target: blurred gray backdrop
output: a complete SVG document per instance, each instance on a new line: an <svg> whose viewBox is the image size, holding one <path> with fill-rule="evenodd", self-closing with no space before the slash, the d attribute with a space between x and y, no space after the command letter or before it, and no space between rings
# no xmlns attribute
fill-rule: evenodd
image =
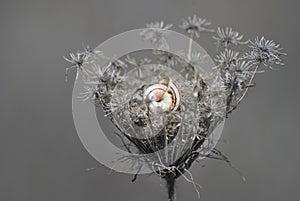
<svg viewBox="0 0 300 201"><path fill-rule="evenodd" d="M201 165L195 163L192 169L195 180L203 186L201 193L203 201L295 201L300 200L299 119L299 76L300 72L299 61L300 50L299 45L300 18L299 1L295 0L140 0L51 0L0 0L0 93L0 201L117 201L121 200L140 201L167 201L167 196L164 182L156 176L140 176L135 183L131 183L132 176L111 172L99 164L88 154L77 136L72 117L71 100L74 73L70 74L68 83L64 83L64 71L68 64L62 59L71 51L76 51L82 47L82 42L94 46L119 33L141 27L146 23L162 19L169 23L178 24L182 18L195 14L208 19L216 26L231 26L244 34L246 38L253 38L258 35L267 37L281 43L288 55L284 58L286 66L281 70L258 75L255 81L257 86L251 90L247 98L226 122L222 137L227 143L221 143L217 145L244 174L247 179L244 183L238 174L221 161L203 160ZM181 178L177 184L177 201L198 200L192 185ZM213 56L216 50L212 39L201 40L201 44ZM96 168L87 172L86 168Z"/></svg>

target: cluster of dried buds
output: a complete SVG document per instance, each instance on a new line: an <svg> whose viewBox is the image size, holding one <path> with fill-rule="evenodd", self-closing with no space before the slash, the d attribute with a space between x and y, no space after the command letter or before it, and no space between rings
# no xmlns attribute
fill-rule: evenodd
<svg viewBox="0 0 300 201"><path fill-rule="evenodd" d="M214 74L209 76L201 72L199 64L207 56L192 51L191 42L188 53L181 57L160 49L167 49L168 45L164 37L166 33L173 25L158 22L147 24L146 28L141 33L142 40L152 42L158 49L153 51L150 56L138 59L132 55L127 55L121 58L112 59L104 66L97 65L94 58L105 57L101 52L95 51L88 47L82 52L70 55L71 59L65 59L73 65L66 69L77 68L78 75L81 74L86 84L86 90L80 95L85 100L90 99L102 107L106 115L117 128L124 145L129 152L133 152L132 146L137 154L149 155L147 160L157 174L166 180L170 201L175 199L174 186L176 178L182 176L197 188L189 169L196 160L200 157L224 160L230 165L229 159L214 147L215 143L206 143L214 129L236 108L246 95L250 87L254 86L253 80L256 74L264 70L259 69L264 66L273 69L274 64L283 64L280 57L283 55L280 46L273 41L257 37L254 41L248 40L243 41L243 35L230 28L217 28L216 31L210 28L210 23L205 19L194 16L183 20L180 26L190 38L198 40L204 31L212 34L217 46L216 64ZM243 54L232 49L239 45L247 46L248 50ZM207 84L208 80L212 80L211 84ZM86 68L84 64L90 64Z"/></svg>

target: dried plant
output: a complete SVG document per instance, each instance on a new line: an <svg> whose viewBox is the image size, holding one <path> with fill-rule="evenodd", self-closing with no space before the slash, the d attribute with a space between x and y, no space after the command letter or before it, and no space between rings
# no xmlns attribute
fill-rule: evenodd
<svg viewBox="0 0 300 201"><path fill-rule="evenodd" d="M96 104L101 105L106 115L119 130L118 134L127 150L132 152L128 142L134 146L138 153L147 154L146 157L135 159L138 163L146 161L160 177L166 180L169 201L175 200L175 182L177 178L182 176L186 181L192 183L199 195L199 186L194 180L189 170L193 163L201 157L216 159L224 161L231 167L235 169L227 158L209 142L213 130L236 108L246 95L250 87L254 86L253 80L262 65L273 69L273 65L278 64L283 65L281 56L285 54L281 52L280 45L271 40L267 40L263 37L258 37L253 41L242 42L243 36L231 28L217 29L217 36L212 36L217 42L217 47L223 49L214 57L217 64L214 73L208 77L201 69L201 62L208 56L192 51L192 42L189 43L189 50L181 57L160 49L161 46L167 46L164 36L172 26L161 21L145 25L146 29L141 32L142 39L153 43L158 49L152 51L152 55L138 59L129 54L121 58L112 59L106 66L90 65L90 69L83 69L83 62L93 63L94 56L100 54L87 46L83 53L70 54L70 59L64 58L73 65L69 68L77 68L87 84L85 90L81 95L84 100L91 99ZM214 32L207 27L211 24L204 19L195 16L186 18L179 27L185 30L190 38L199 38L201 32ZM246 53L236 52L232 47L248 44L248 49ZM136 69L137 75L127 73L130 68ZM182 68L178 73L181 77L169 70ZM208 84L208 79L212 80L212 84ZM174 76L165 76L169 73ZM129 160L127 157L121 160Z"/></svg>

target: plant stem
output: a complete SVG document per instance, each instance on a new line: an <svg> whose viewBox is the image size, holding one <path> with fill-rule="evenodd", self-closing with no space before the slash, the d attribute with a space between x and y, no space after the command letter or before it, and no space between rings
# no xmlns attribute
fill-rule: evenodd
<svg viewBox="0 0 300 201"><path fill-rule="evenodd" d="M247 87L241 97L237 100L236 104L231 110L227 111L227 114L231 113L235 108L236 110L237 105L243 100L249 89L249 87ZM254 72L248 84L248 85L252 85L251 84L255 76L260 65L259 63L255 68Z"/></svg>
<svg viewBox="0 0 300 201"><path fill-rule="evenodd" d="M171 176L172 177L166 178L166 183L168 191L168 201L175 201L175 178Z"/></svg>
<svg viewBox="0 0 300 201"><path fill-rule="evenodd" d="M192 46L193 39L191 35L189 39L188 53L188 58L192 57L191 56Z"/></svg>
<svg viewBox="0 0 300 201"><path fill-rule="evenodd" d="M248 84L249 86L251 84L255 76L255 74L256 74L259 67L259 65L257 65L251 78ZM247 87L244 92L242 96L241 96L237 102L238 105L241 101L242 101L246 94L249 89L249 87Z"/></svg>

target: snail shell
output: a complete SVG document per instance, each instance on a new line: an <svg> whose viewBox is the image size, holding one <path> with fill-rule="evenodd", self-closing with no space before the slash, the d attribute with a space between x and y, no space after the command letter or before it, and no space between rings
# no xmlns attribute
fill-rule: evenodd
<svg viewBox="0 0 300 201"><path fill-rule="evenodd" d="M160 80L158 84L154 84L150 86L145 90L144 94L144 98L146 101L151 112L157 113L174 111L178 109L180 102L180 95L178 89L175 84L174 84L170 78L165 78L161 80Z"/></svg>

